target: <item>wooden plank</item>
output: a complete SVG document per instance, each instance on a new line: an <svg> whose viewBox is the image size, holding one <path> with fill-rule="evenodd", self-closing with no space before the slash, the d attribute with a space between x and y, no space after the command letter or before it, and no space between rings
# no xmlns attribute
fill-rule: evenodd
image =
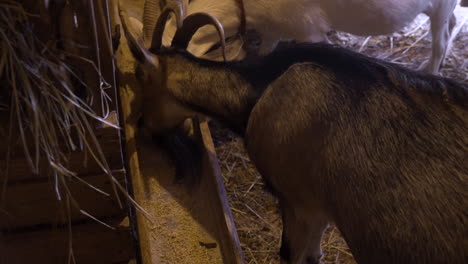
<svg viewBox="0 0 468 264"><path fill-rule="evenodd" d="M46 159L43 156L40 161L40 170L39 174L34 174L28 164L24 157L17 157L11 159L8 165L8 183L11 184L22 181L26 181L30 180L34 181L41 180L46 180L49 176L48 171L49 167ZM121 169L123 165L122 156L120 148L120 139L115 128L105 128L103 129L99 129L96 136L99 141L106 160L112 170L117 170ZM74 152L66 154L69 161L67 168L68 169L81 175L98 174L103 172L101 168L92 158L89 153L79 152ZM0 175L4 174L7 167L6 160L0 160Z"/></svg>
<svg viewBox="0 0 468 264"><path fill-rule="evenodd" d="M125 158L127 171L130 176L133 196L136 202L142 205L148 196L145 191L146 187L146 182L140 173L139 155L137 151L135 139L137 120L134 106L138 100L137 95L134 91L135 87L139 87L134 75L134 59L129 56L129 50L125 38L121 37L120 46L116 54L117 59L116 62L119 74L118 77L119 83L120 105L122 115L124 123L126 156ZM142 264L152 264L151 235L151 224L143 213L138 211L135 215L135 219L131 219L137 227L138 243L140 259ZM119 18L118 5L119 0L109 0L109 5L111 12L112 27L121 23ZM142 6L142 0L137 0L133 6ZM119 1L123 4L128 5L129 1ZM150 198L148 202L152 202Z"/></svg>
<svg viewBox="0 0 468 264"><path fill-rule="evenodd" d="M15 159L10 161L9 165L8 184L14 184L19 182L36 181L47 181L49 177L47 163L45 159L40 160L40 171L38 175L32 172L25 159ZM70 171L78 173L78 175L83 176L101 173L104 172L98 164L90 159L90 157L80 152L75 152L68 155L69 163L67 167ZM121 154L118 150L113 152L109 151L104 151L104 156L112 170L120 170L122 165L118 166L114 164L121 164ZM6 166L6 162L4 160L0 162L0 167L3 171Z"/></svg>
<svg viewBox="0 0 468 264"><path fill-rule="evenodd" d="M228 261L224 263L244 263L243 256L233 217L230 209L226 191L220 169L209 127L207 122L205 121L198 124L201 134L201 140L205 149L204 160L204 170L206 181L206 188L208 199L211 201L212 211L218 213L213 215L213 217L218 218L214 221L218 231L221 247L226 248L222 252L224 255L223 259Z"/></svg>
<svg viewBox="0 0 468 264"><path fill-rule="evenodd" d="M0 230L4 230L13 231L17 229L26 229L41 228L45 226L68 223L68 219L66 215L66 208L63 201L58 201L53 179L45 182L21 184L13 184L8 186L5 191L3 204L0 213ZM127 215L126 203L120 208L112 190L111 183L107 175L93 175L83 179L96 188L110 195L106 196L98 192L87 185L74 179L67 183L68 188L81 209L93 216L105 222L109 217L122 216ZM90 218L73 207L71 211L71 218L74 222ZM121 172L114 175L120 182L123 182L124 173ZM62 197L65 197L63 188L60 188L62 193Z"/></svg>
<svg viewBox="0 0 468 264"><path fill-rule="evenodd" d="M6 159L6 153L9 147L9 142L11 145L11 151L10 158L22 158L25 156L24 154L22 141L20 140L18 131L13 131L13 138L11 139L7 138L8 131L5 129L3 129L5 134L2 133L0 139L0 160ZM116 144L120 142L118 130L112 127L106 126L106 127L95 130L95 135L103 150L107 150L117 148ZM28 146L31 152L34 153L34 142L28 142ZM116 122L114 119L115 113L109 119L110 122ZM26 138L31 140L33 139L32 135L27 134Z"/></svg>
<svg viewBox="0 0 468 264"><path fill-rule="evenodd" d="M72 226L72 244L73 252L76 262L68 262L69 247L70 243L69 238L70 238L68 228L51 229L5 235L0 234L0 264L24 264L28 263L41 264L83 263L90 264L126 263L134 257L134 250L131 243L132 240L130 231L126 228L113 230L99 224L92 223L90 224L78 225Z"/></svg>

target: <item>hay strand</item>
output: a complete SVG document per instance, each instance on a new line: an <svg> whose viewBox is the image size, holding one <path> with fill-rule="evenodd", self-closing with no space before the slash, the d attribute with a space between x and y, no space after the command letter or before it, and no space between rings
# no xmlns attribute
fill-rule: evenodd
<svg viewBox="0 0 468 264"><path fill-rule="evenodd" d="M123 187L113 176L95 133L92 122L97 121L118 129L118 126L106 120L110 98L105 91L109 86L100 73L100 68L88 59L67 53L44 44L34 35L33 26L29 20L31 16L22 8L20 4L12 1L0 2L0 83L5 84L0 87L0 102L1 110L9 113L8 123L0 123L0 131L7 131L8 142L14 142L16 130L20 141L25 159L33 172L37 174L47 168L40 168L40 161L45 159L51 172L57 199L69 201L71 205L79 209L79 204L73 199L67 185L70 180L75 179L104 195L109 195L79 178L76 173L67 169L69 161L66 154L72 151L82 151L99 165L103 172L108 175L114 188L115 196L119 199L117 193L120 192L134 204L136 204ZM89 63L98 73L100 80L98 86L100 90L104 116L97 115L87 102L93 102L92 93L89 87L78 76L66 62L69 57L78 58ZM6 169L0 176L2 183L2 202L6 199L6 188L8 180L11 143L9 143L6 157L7 165ZM81 89L80 94L87 94L89 97L82 98L77 95L76 84L80 84ZM137 205L138 210L145 210ZM88 160L84 160L84 166Z"/></svg>

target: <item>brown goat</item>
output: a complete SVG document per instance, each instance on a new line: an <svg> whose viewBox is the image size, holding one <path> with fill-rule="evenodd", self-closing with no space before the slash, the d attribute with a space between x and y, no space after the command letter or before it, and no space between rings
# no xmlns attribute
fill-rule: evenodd
<svg viewBox="0 0 468 264"><path fill-rule="evenodd" d="M282 261L286 263L318 263L321 256L320 240L327 223L334 222L343 234L354 256L359 263L392 264L413 263L468 263L468 87L449 79L417 73L389 63L361 55L342 48L323 44L285 44L266 56L252 61L232 62L213 62L196 58L184 51L191 36L200 26L214 24L224 41L223 29L212 16L204 14L194 14L181 21L183 15L179 5L164 10L155 29L151 52L133 37L123 23L130 48L138 62L137 75L143 86L143 116L145 126L155 133L170 131L188 117L201 114L216 118L243 136L250 158L279 199L283 217L283 232L281 252ZM170 49L161 50L161 33L171 8L176 10L180 28Z"/></svg>

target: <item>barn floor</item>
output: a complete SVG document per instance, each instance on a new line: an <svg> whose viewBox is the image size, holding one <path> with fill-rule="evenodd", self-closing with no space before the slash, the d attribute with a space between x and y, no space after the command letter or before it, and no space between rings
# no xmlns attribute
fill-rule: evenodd
<svg viewBox="0 0 468 264"><path fill-rule="evenodd" d="M232 211L245 257L246 263L279 263L278 255L282 226L275 198L264 189L262 179L250 162L243 146L242 140L212 121L211 126L216 148L228 194ZM404 30L391 36L368 37L359 37L344 33L338 32L331 33L329 37L334 43L372 56L399 63L414 70L429 56L431 41L429 35L417 41L429 31L429 24L426 17L421 15L415 22ZM468 79L468 8L457 7L456 13L458 21L455 31L459 30L442 70L442 75L467 83ZM321 263L330 263L350 264L355 262L344 241L336 228L332 226L327 231L322 241L322 245L325 255Z"/></svg>

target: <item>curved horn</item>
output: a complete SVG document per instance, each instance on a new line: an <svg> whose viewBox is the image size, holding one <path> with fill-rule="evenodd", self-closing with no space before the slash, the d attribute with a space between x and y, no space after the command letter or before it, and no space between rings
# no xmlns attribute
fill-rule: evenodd
<svg viewBox="0 0 468 264"><path fill-rule="evenodd" d="M160 2L157 0L145 0L143 12L143 36L146 48L147 47L149 47L151 43L150 43L158 17L160 10L158 2Z"/></svg>
<svg viewBox="0 0 468 264"><path fill-rule="evenodd" d="M144 46L141 39L137 40L132 34L130 29L128 27L129 24L127 18L128 20L128 15L126 11L122 8L121 3L122 2L118 1L118 6L119 14L124 33L126 37L129 48L133 55L137 60L141 62L144 61L145 57L146 57L145 53Z"/></svg>
<svg viewBox="0 0 468 264"><path fill-rule="evenodd" d="M224 29L223 27L217 18L209 14L200 12L191 15L185 18L183 26L176 31L174 38L171 46L183 49L187 49L189 43L195 33L200 28L206 25L213 25L218 33L221 42L221 46L223 50L223 57L226 62L226 41L224 35Z"/></svg>
<svg viewBox="0 0 468 264"><path fill-rule="evenodd" d="M162 42L162 38L164 31L165 26L168 18L171 13L174 13L175 16L177 29L181 28L183 21L184 13L182 5L178 0L171 0L173 1L168 1L164 9L158 19L156 25L154 29L152 41L150 49L151 52L156 52L161 49Z"/></svg>

